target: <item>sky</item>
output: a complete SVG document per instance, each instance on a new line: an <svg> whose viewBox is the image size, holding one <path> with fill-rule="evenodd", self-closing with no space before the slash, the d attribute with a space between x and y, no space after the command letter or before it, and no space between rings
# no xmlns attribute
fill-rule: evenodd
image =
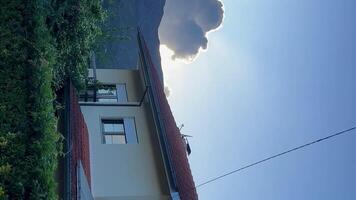
<svg viewBox="0 0 356 200"><path fill-rule="evenodd" d="M217 30L208 33L208 48L200 53L193 62L169 59L174 54L167 47L161 46L161 54L165 83L170 89L169 101L178 124L185 124L182 133L194 136L189 141L193 151L189 158L195 183L199 184L222 174L280 152L356 125L356 1L352 0L330 1L302 0L295 1L275 0L271 1L255 0L223 0L225 16L222 26ZM203 200L287 200L313 200L317 199L330 200L356 200L356 131L346 134L275 159L232 175L198 188L199 198Z"/></svg>

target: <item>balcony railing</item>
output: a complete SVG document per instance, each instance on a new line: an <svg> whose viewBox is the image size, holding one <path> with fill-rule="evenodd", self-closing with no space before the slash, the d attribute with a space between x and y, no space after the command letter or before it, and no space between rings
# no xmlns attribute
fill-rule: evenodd
<svg viewBox="0 0 356 200"><path fill-rule="evenodd" d="M88 86L87 90L80 92L79 96L79 100L83 102L114 102L127 101L126 90L124 85L116 85L112 84L114 85L108 85L92 86Z"/></svg>

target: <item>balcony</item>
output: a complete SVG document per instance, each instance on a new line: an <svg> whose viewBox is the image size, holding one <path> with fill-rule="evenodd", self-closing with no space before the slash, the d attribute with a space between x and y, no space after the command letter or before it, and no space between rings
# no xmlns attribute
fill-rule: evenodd
<svg viewBox="0 0 356 200"><path fill-rule="evenodd" d="M98 84L96 85L89 85L85 91L80 92L79 97L79 101L84 102L102 102L109 103L122 102L126 102L128 101L127 96L126 85L124 84Z"/></svg>

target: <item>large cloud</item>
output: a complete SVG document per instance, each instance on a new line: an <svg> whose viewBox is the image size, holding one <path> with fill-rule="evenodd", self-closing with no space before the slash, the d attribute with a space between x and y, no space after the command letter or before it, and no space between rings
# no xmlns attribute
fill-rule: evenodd
<svg viewBox="0 0 356 200"><path fill-rule="evenodd" d="M218 28L222 22L223 18L223 4L217 0L166 0L166 3L162 20L160 25L159 32L160 42L175 52L174 53L173 58L193 59L199 51L199 48L206 49L208 41L206 34L209 31Z"/></svg>

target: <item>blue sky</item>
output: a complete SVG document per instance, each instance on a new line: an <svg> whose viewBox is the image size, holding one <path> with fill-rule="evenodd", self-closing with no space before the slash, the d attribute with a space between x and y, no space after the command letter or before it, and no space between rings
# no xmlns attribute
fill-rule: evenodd
<svg viewBox="0 0 356 200"><path fill-rule="evenodd" d="M188 64L181 61L173 61L169 59L171 52L163 46L161 50L165 81L171 92L169 100L177 122L186 124L181 132L194 136L191 140L192 153L189 158L196 184L287 149L356 125L356 1L350 0L333 1L327 0L322 1L308 0L291 1L279 0L270 1L246 0L224 0L225 14L223 25L219 30L209 33L208 51L202 52L194 62ZM281 157L209 184L197 190L201 200L233 200L237 199L252 200L310 200L314 199L333 200L356 200L356 133L350 133Z"/></svg>

